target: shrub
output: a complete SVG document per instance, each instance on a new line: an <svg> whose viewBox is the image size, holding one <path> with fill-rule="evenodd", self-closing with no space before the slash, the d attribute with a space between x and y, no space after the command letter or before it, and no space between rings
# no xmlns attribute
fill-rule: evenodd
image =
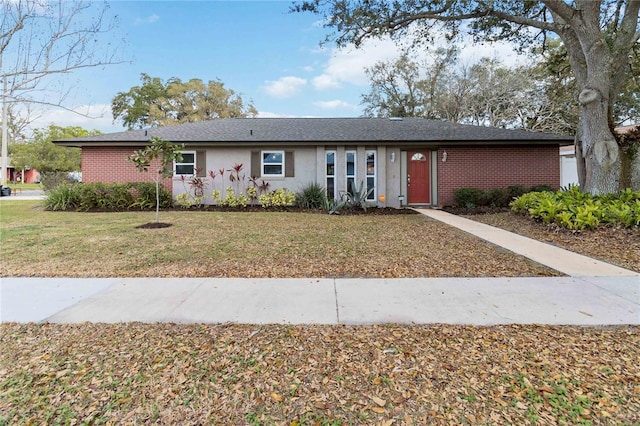
<svg viewBox="0 0 640 426"><path fill-rule="evenodd" d="M514 186L510 186L506 189L509 200L513 200L512 199L520 196L528 192L529 192L524 186L520 185L512 185Z"/></svg>
<svg viewBox="0 0 640 426"><path fill-rule="evenodd" d="M507 207L511 199L507 190L500 188L488 190L483 194L482 201L482 205L486 205L494 207Z"/></svg>
<svg viewBox="0 0 640 426"><path fill-rule="evenodd" d="M176 196L176 203L181 207L186 209L190 208L193 204L193 202L191 199L191 195L188 193L182 193Z"/></svg>
<svg viewBox="0 0 640 426"><path fill-rule="evenodd" d="M554 192L554 190L551 186L547 185L536 185L538 186L534 186L529 189L529 192Z"/></svg>
<svg viewBox="0 0 640 426"><path fill-rule="evenodd" d="M454 194L456 206L469 209L477 207L481 205L483 200L484 192L483 190L476 188L462 188L454 190Z"/></svg>
<svg viewBox="0 0 640 426"><path fill-rule="evenodd" d="M67 210L86 211L95 209L117 211L140 209L141 210L150 209L156 206L156 200L155 183L115 183L109 184L99 183L63 184L49 191L45 203L46 210L62 211ZM160 187L160 206L165 207L171 207L171 196L165 188Z"/></svg>
<svg viewBox="0 0 640 426"><path fill-rule="evenodd" d="M313 182L311 182L302 188L295 196L295 205L305 209L322 209L326 204L327 197L325 188L318 184Z"/></svg>
<svg viewBox="0 0 640 426"><path fill-rule="evenodd" d="M44 202L44 206L46 210L59 211L74 210L76 205L78 204L78 192L74 188L79 185L75 184L71 184L63 183L48 191L47 197Z"/></svg>
<svg viewBox="0 0 640 426"><path fill-rule="evenodd" d="M528 189L523 186L515 185L504 188L496 188L487 190L483 190L478 188L462 188L454 190L455 206L463 208L472 209L483 206L500 207L509 207L511 202L516 198L533 191L537 192L544 191L552 191L552 188L547 185L539 185Z"/></svg>
<svg viewBox="0 0 640 426"><path fill-rule="evenodd" d="M230 186L226 188L225 193L226 194L223 198L219 190L212 190L212 197L215 203L220 206L227 207L246 207L252 199L250 197L242 193L236 195L234 189Z"/></svg>
<svg viewBox="0 0 640 426"><path fill-rule="evenodd" d="M337 213L343 209L349 209L351 210L359 208L366 211L371 202L368 198L374 190L374 188L367 188L361 180L360 186L354 184L351 191L341 191L340 201L335 204L329 212L331 214Z"/></svg>
<svg viewBox="0 0 640 426"><path fill-rule="evenodd" d="M526 214L545 223L553 223L572 230L593 229L602 224L627 227L640 226L640 193L632 191L628 189L623 191L619 195L611 194L600 196L593 196L582 191L577 187L573 186L556 192L533 192L520 196L509 204L514 212Z"/></svg>
<svg viewBox="0 0 640 426"><path fill-rule="evenodd" d="M259 200L261 205L265 208L272 207L279 207L292 206L295 201L295 193L286 189L276 189L278 190L271 191L265 194L259 196Z"/></svg>

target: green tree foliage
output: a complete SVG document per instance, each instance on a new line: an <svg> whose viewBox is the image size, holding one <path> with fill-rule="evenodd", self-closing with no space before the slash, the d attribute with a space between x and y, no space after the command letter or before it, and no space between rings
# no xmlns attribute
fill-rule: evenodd
<svg viewBox="0 0 640 426"><path fill-rule="evenodd" d="M25 142L20 143L16 143L10 146L10 155L13 167L17 169L28 168L35 168L42 174L57 172L64 172L77 171L81 170L81 153L79 149L57 146L52 143L53 140L88 136L100 134L98 130L87 130L77 126L62 127L51 124L49 127L42 129L37 129L33 132L33 136Z"/></svg>
<svg viewBox="0 0 640 426"><path fill-rule="evenodd" d="M291 10L298 12L311 12L321 15L325 26L334 30L327 38L342 46L352 43L359 47L365 39L387 36L398 37L414 36L418 46L444 37L453 41L466 32L476 39L490 42L500 40L514 41L522 50L542 45L547 38L559 38L566 48L568 60L579 94L578 99L580 112L576 148L578 171L582 187L593 194L613 193L621 188L622 164L620 148L610 128L617 100L632 75L630 68L632 54L639 44L640 30L638 23L640 0L539 0L521 1L503 0L483 1L449 0L400 1L382 0L307 0L296 3Z"/></svg>
<svg viewBox="0 0 640 426"><path fill-rule="evenodd" d="M210 81L206 83L199 79L192 79L187 82L183 82L177 78L170 79L165 83L162 79L142 73L141 78L142 85L132 87L128 92L120 92L112 99L112 112L114 119L122 119L124 126L130 129L138 128L163 126L182 123L204 121L217 118L253 117L258 113L252 102L246 104L240 95L231 89L226 89L221 81Z"/></svg>

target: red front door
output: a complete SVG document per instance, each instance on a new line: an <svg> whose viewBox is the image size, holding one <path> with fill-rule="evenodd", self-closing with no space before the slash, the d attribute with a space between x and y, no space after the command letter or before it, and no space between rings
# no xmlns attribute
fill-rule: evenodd
<svg viewBox="0 0 640 426"><path fill-rule="evenodd" d="M429 168L430 164L428 151L424 152L410 152L408 154L408 175L407 179L408 191L408 204L430 204L430 172Z"/></svg>

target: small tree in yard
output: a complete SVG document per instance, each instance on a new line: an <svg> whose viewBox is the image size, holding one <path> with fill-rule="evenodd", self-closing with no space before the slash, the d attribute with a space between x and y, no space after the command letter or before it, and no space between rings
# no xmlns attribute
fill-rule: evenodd
<svg viewBox="0 0 640 426"><path fill-rule="evenodd" d="M160 191L159 186L161 179L167 178L173 176L173 161L182 161L181 151L185 145L176 145L169 141L156 137L150 138L150 144L142 149L134 151L134 154L127 159L134 163L139 172L148 172L151 165L154 160L159 159L160 161L154 181L156 185L156 224L159 220Z"/></svg>

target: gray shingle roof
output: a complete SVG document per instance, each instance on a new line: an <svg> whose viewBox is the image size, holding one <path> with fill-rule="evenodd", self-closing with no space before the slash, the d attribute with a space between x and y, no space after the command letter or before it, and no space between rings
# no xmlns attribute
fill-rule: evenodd
<svg viewBox="0 0 640 426"><path fill-rule="evenodd" d="M374 118L236 118L234 119L222 119L142 130L136 130L78 138L55 141L57 144L69 146L88 146L127 145L144 143L155 136L178 143L225 144L233 143L244 144L256 143L261 144L274 142L311 144L318 143L416 142L441 143L463 142L486 143L530 143L565 144L573 142L573 138L544 133L457 124L449 122L416 118L392 119Z"/></svg>

